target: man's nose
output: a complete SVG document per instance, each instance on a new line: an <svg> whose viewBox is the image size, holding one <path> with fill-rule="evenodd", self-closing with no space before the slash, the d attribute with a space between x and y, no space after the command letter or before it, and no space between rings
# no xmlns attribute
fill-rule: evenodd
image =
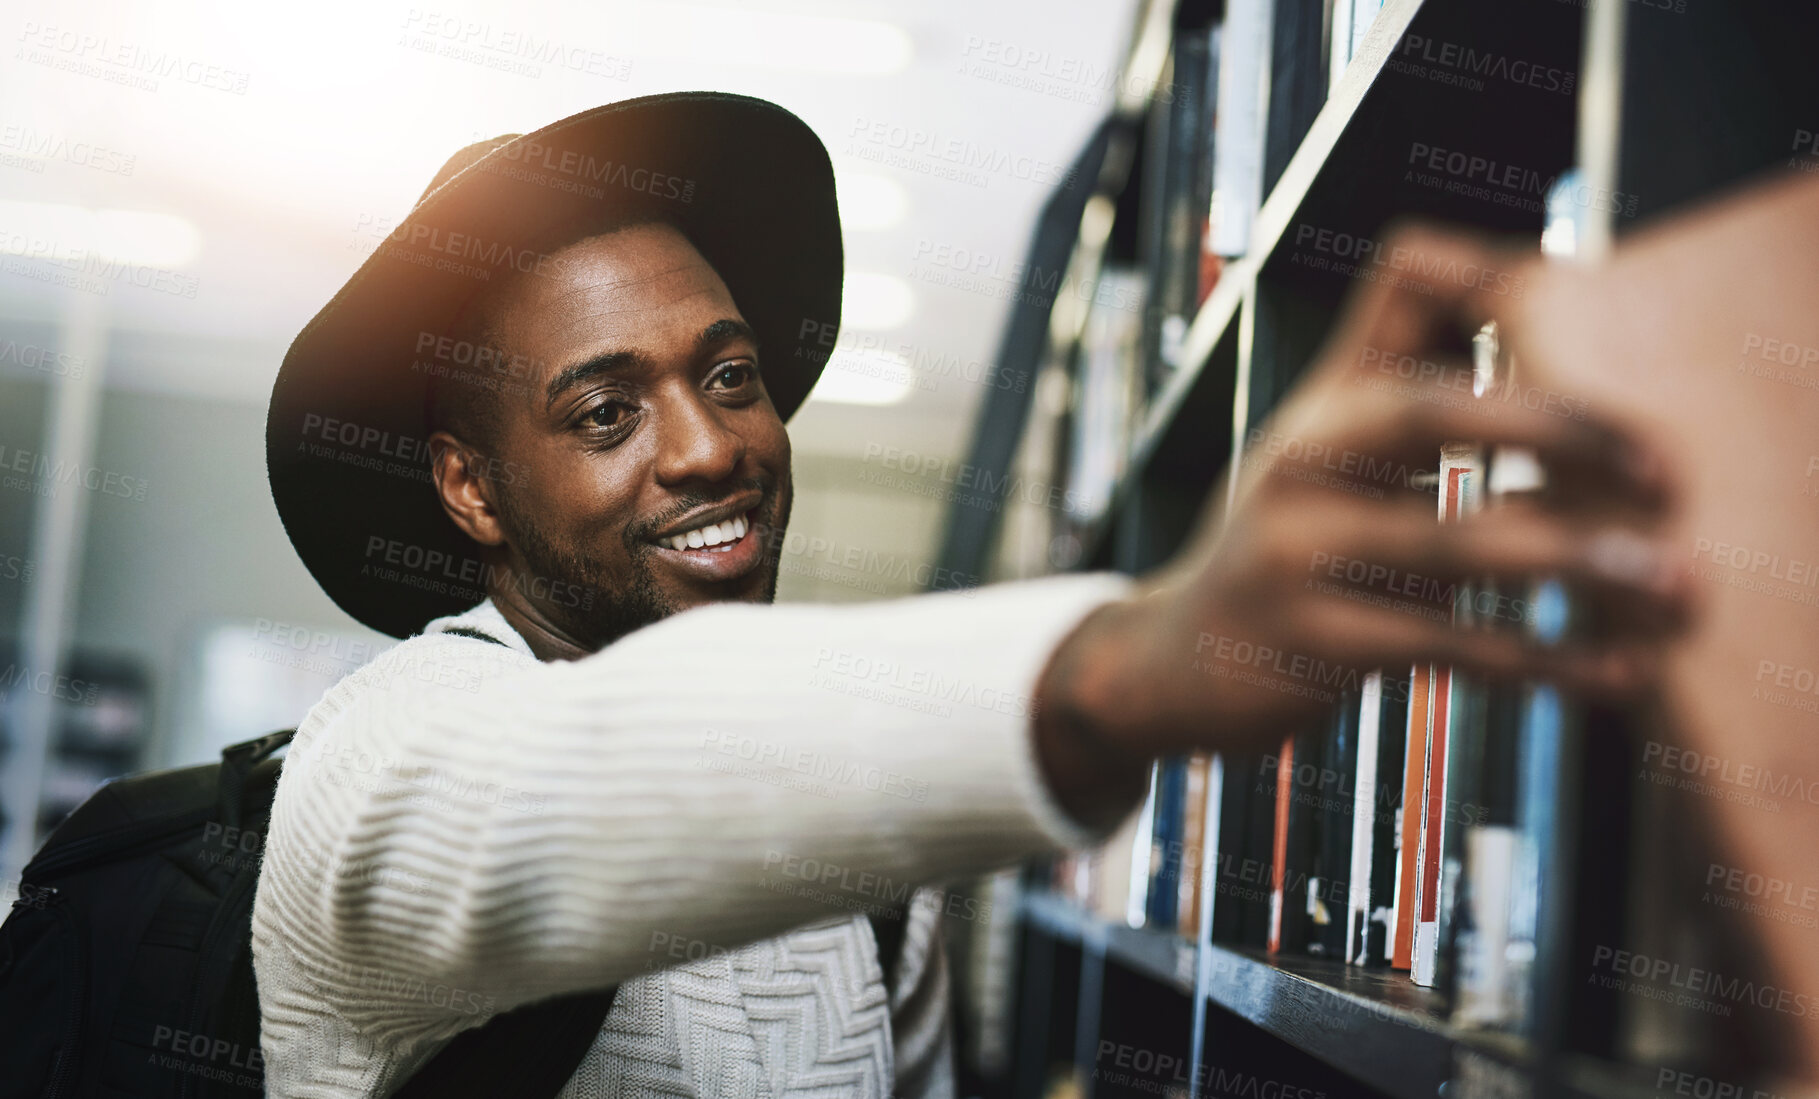
<svg viewBox="0 0 1819 1099"><path fill-rule="evenodd" d="M733 428L731 413L695 395L671 401L664 411L657 470L658 481L667 484L676 484L692 479L719 481L733 476L746 453L746 440Z"/></svg>

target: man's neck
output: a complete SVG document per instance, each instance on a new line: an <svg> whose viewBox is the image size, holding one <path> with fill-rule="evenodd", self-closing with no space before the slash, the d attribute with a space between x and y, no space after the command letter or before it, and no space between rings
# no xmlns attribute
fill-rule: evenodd
<svg viewBox="0 0 1819 1099"><path fill-rule="evenodd" d="M556 660L571 661L590 655L594 650L578 641L553 623L538 608L531 604L517 590L491 590L490 598L503 618L525 641L539 660L547 662Z"/></svg>

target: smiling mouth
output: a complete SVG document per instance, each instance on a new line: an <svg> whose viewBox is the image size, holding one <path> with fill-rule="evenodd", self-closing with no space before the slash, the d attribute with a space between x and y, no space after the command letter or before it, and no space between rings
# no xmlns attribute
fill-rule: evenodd
<svg viewBox="0 0 1819 1099"><path fill-rule="evenodd" d="M673 550L708 554L729 552L741 543L748 535L752 527L751 511L720 522L706 525L674 536L657 539L657 544Z"/></svg>

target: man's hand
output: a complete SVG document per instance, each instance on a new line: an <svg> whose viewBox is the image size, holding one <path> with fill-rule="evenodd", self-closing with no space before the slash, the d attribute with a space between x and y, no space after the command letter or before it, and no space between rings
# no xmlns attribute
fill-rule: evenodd
<svg viewBox="0 0 1819 1099"><path fill-rule="evenodd" d="M1199 535L1165 568L1141 580L1136 597L1095 611L1060 645L1038 684L1035 738L1057 800L1084 822L1105 824L1129 809L1151 758L1201 749L1258 750L1317 717L1372 668L1439 660L1484 678L1544 677L1577 691L1634 691L1650 679L1663 638L1686 618L1684 565L1659 535L1673 497L1668 459L1613 426L1582 401L1474 400L1466 351L1482 317L1466 315L1489 271L1514 269L1515 259L1465 239L1423 230L1399 233L1388 247L1414 257L1401 284L1372 283L1354 297L1308 377L1252 439L1226 521L1213 503ZM1578 599L1599 610L1600 634L1554 650L1537 646L1514 621L1468 631L1454 626L1451 597L1458 585L1494 579L1508 592L1544 576L1565 579ZM1430 477L1447 441L1527 448L1548 472L1548 492L1441 526Z"/></svg>

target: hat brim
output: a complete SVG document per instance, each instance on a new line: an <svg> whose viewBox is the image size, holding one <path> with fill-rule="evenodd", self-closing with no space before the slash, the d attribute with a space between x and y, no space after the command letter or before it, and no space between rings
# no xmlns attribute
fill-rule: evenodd
<svg viewBox="0 0 1819 1099"><path fill-rule="evenodd" d="M575 226L615 223L629 212L649 212L677 224L720 275L758 339L767 391L780 417L787 420L807 396L828 356L840 316L843 253L831 162L819 138L797 116L763 99L692 91L652 96L601 106L507 142L435 185L293 342L277 374L267 422L268 475L275 503L293 545L315 578L343 610L373 629L401 638L433 619L467 609L487 596L487 569L475 544L448 519L431 484L424 397L432 376L503 390L524 382L523 362L502 362L445 338L463 305L481 288L511 271L543 272Z"/></svg>

